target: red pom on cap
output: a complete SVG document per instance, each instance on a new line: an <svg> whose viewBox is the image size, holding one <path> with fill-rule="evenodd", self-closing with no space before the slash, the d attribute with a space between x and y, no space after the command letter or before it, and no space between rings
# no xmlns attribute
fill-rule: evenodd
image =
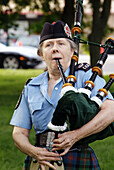
<svg viewBox="0 0 114 170"><path fill-rule="evenodd" d="M57 22L52 22L52 24L55 24Z"/></svg>

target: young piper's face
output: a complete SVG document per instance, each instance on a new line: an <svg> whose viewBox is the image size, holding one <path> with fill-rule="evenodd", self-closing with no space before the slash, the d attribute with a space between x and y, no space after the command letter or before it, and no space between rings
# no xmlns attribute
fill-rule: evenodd
<svg viewBox="0 0 114 170"><path fill-rule="evenodd" d="M48 70L52 69L50 70L57 70L58 68L57 62L56 60L57 58L61 59L59 60L63 67L63 70L66 71L66 69L70 66L71 58L73 54L74 50L72 49L71 48L70 44L67 39L63 38L55 38L57 39L53 39L45 40L43 44L42 51L42 56L41 56L44 61L46 62L48 69Z"/></svg>

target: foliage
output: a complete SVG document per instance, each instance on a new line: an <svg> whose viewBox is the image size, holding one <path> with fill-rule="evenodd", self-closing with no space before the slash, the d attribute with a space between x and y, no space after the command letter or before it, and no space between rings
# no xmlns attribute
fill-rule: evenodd
<svg viewBox="0 0 114 170"><path fill-rule="evenodd" d="M15 28L18 26L13 22L16 21L18 17L18 13L17 12L9 14L7 14L7 10L5 13L1 11L0 16L0 29L5 29L3 30L7 32L9 28L13 27Z"/></svg>
<svg viewBox="0 0 114 170"><path fill-rule="evenodd" d="M46 13L50 12L48 11L54 12L55 11L59 11L60 13L60 4L58 0L45 0L47 1L43 0L40 0L40 9L44 11Z"/></svg>
<svg viewBox="0 0 114 170"><path fill-rule="evenodd" d="M11 27L12 27L14 20L18 19L17 18L17 11L14 10L16 9L12 9L9 5L9 1L11 0L5 0L7 1L1 0L0 3L0 28L2 28L6 31Z"/></svg>
<svg viewBox="0 0 114 170"><path fill-rule="evenodd" d="M3 170L7 170L5 169L12 170L21 170L23 165L24 159L26 155L19 151L15 146L12 137L12 132L13 128L9 125L16 103L21 92L27 79L38 75L42 73L44 71L42 70L34 69L28 70L30 69L24 70L8 70L0 69L0 119L0 168ZM101 141L97 141L91 144L91 145L95 152L99 160L101 167L101 169L106 170L108 169L113 170L114 166L114 162L113 157L114 153L113 146L114 141L114 137L110 137L106 139ZM30 140L33 145L35 140L35 135L34 130L31 131ZM111 90L114 91L114 86L112 86ZM109 76L104 77L107 79L108 77Z"/></svg>
<svg viewBox="0 0 114 170"><path fill-rule="evenodd" d="M58 1L56 0L46 0L48 1L42 0L39 1L35 0L34 1L32 0L13 0L1 0L0 3L0 29L4 29L7 33L9 28L14 27L15 29L19 26L14 22L18 19L19 15L19 11L20 13L22 9L26 7L29 7L29 10L32 11L40 9L41 10L44 12L43 19L37 23L30 23L29 33L36 33L40 34L44 24L46 21L51 22L52 22L59 19L61 14L60 9L60 5ZM10 2L13 2L15 5L15 7L11 7Z"/></svg>
<svg viewBox="0 0 114 170"><path fill-rule="evenodd" d="M31 1L33 0L23 0L25 1L21 0L0 0L0 28L2 28L6 30L7 32L8 28L12 27L12 25L15 26L14 21L16 21L17 20L19 16L19 12L24 8L29 6L30 11L31 10L38 9L40 8L38 4L37 5L37 0ZM15 6L11 6L11 3L14 3Z"/></svg>
<svg viewBox="0 0 114 170"><path fill-rule="evenodd" d="M55 21L60 20L61 16L61 11L60 4L58 0L50 0L44 1L46 0L40 0L39 2L39 6L40 10L44 11L43 12L43 15L42 20L36 23L37 22L31 23L30 22L29 33L35 33L40 34L43 28L43 26L45 22L49 22L51 23Z"/></svg>
<svg viewBox="0 0 114 170"><path fill-rule="evenodd" d="M89 1L91 5L93 14L92 17L92 23L91 32L88 37L88 40L93 42L100 43L101 43L105 34L107 24L110 13L111 5L111 0L107 0L101 1L103 0L99 0L93 1L95 0L89 0ZM90 47L89 49L91 58L91 62L92 66L96 64L95 63L98 61L100 50L101 49L95 46L91 45L88 47Z"/></svg>
<svg viewBox="0 0 114 170"><path fill-rule="evenodd" d="M40 34L43 28L45 22L47 22L51 23L55 21L60 20L60 13L56 12L55 12L48 14L44 14L41 21L32 23L30 23L29 30L28 30L30 34L33 33L35 33Z"/></svg>

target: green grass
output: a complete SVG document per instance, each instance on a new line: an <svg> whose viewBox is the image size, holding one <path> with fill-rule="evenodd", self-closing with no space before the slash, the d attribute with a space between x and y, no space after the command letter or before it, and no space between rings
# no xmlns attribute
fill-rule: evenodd
<svg viewBox="0 0 114 170"><path fill-rule="evenodd" d="M38 75L42 73L44 71L42 70L20 70L8 70L0 69L0 169L3 170L22 170L24 158L25 158L25 154L24 154L17 149L14 145L14 143L12 137L12 133L13 127L9 125L10 120L12 116L16 103L21 92L27 79ZM91 145L94 149L97 156L99 160L101 167L102 170L113 170L114 168L114 137L110 137L106 139L101 141L97 141L91 144ZM34 144L34 132L32 129L30 139L33 144ZM111 91L114 91L114 84L111 88ZM106 77L105 76L106 80L108 79L107 75Z"/></svg>

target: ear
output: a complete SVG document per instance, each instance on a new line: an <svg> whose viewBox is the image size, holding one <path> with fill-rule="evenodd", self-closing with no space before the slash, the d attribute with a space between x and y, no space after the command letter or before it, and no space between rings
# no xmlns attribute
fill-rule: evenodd
<svg viewBox="0 0 114 170"><path fill-rule="evenodd" d="M74 49L72 49L72 56L74 53Z"/></svg>
<svg viewBox="0 0 114 170"><path fill-rule="evenodd" d="M41 59L44 61L45 60L43 56L44 55L40 55Z"/></svg>
<svg viewBox="0 0 114 170"><path fill-rule="evenodd" d="M72 57L74 53L74 49L72 49Z"/></svg>

